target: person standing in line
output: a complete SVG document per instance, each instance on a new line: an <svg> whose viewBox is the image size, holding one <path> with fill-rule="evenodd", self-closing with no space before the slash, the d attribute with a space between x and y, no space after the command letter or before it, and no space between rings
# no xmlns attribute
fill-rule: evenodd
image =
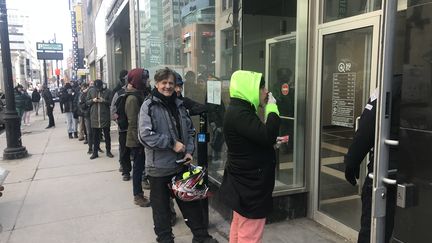
<svg viewBox="0 0 432 243"><path fill-rule="evenodd" d="M66 119L67 125L67 129L68 135L70 139L73 139L73 136L77 134L77 132L75 129L75 120L73 117L73 111L74 93L70 83L67 83L64 87L64 91L61 98L62 101L64 106L64 111Z"/></svg>
<svg viewBox="0 0 432 243"><path fill-rule="evenodd" d="M127 127L123 127L118 121L119 115L118 117L116 103L120 96L125 95L127 86L128 84L124 82L127 77L128 72L126 70L122 70L119 75L119 82L117 86L113 90L114 95L111 104L111 110L110 108L112 120L116 121L118 125L118 130L119 152L119 161L120 165L119 170L122 174L123 181L128 181L131 179L130 174L132 169L130 156L131 152L129 148L126 145ZM121 88L119 89L119 85Z"/></svg>
<svg viewBox="0 0 432 243"><path fill-rule="evenodd" d="M23 95L24 103L23 123L23 124L29 127L30 123L30 119L31 111L33 110L32 99L28 93L24 90L22 94Z"/></svg>
<svg viewBox="0 0 432 243"><path fill-rule="evenodd" d="M275 98L267 90L261 73L249 71L240 70L233 73L230 84L230 104L226 112L223 124L223 130L228 150L228 155L221 187L219 192L224 203L233 210L233 217L231 225L229 239L229 243L261 243L262 239L266 217L272 210L272 193L274 188L276 157L274 147L279 131L280 122L279 113ZM261 121L257 113L260 106L265 108L264 122Z"/></svg>
<svg viewBox="0 0 432 243"><path fill-rule="evenodd" d="M43 87L42 96L45 102L46 107L47 111L47 115L49 119L49 122L47 127L45 128L48 129L52 127L55 127L55 123L53 114L53 110L55 105L52 95L47 85L43 85Z"/></svg>
<svg viewBox="0 0 432 243"><path fill-rule="evenodd" d="M171 182L173 177L187 170L184 165L176 163L176 160L191 160L193 152L195 148L194 137L195 131L191 120L182 101L178 99L174 89L175 85L175 74L170 68L165 68L157 71L154 77L156 84L149 97L146 99L141 107L139 115L139 138L141 142L145 147L145 169L150 181L150 198L152 210L155 234L157 235L156 242L173 243L175 238L172 233L171 220L170 200L171 192L167 185ZM208 233L207 227L204 221L204 216L202 213L200 201L183 201L177 198L175 199L183 215L185 222L192 232L193 236L192 243L217 243L218 241L212 238Z"/></svg>
<svg viewBox="0 0 432 243"><path fill-rule="evenodd" d="M84 125L86 133L86 137L84 143L84 144L88 144L88 154L92 154L93 152L93 139L91 126L90 113L90 108L87 104L87 97L88 91L90 87L87 83L83 83L82 86L82 91L80 95L80 97L79 108L82 115L84 121Z"/></svg>
<svg viewBox="0 0 432 243"><path fill-rule="evenodd" d="M23 86L19 84L14 88L14 95L16 111L17 111L18 115L20 118L20 122L21 122L24 112L25 100L23 94Z"/></svg>
<svg viewBox="0 0 432 243"><path fill-rule="evenodd" d="M148 71L144 69L138 68L130 71L128 75L128 82L129 84L126 91L125 112L128 124L127 129L126 147L129 148L133 157L133 167L132 171L133 187L134 203L142 207L146 207L150 206L150 201L144 196L144 192L142 186L142 179L145 166L144 146L138 141L138 119L140 108L145 98L148 94L148 88L147 84L149 76Z"/></svg>
<svg viewBox="0 0 432 243"><path fill-rule="evenodd" d="M90 106L90 112L91 124L93 135L93 148L92 155L89 159L94 159L98 157L99 145L100 145L101 133L103 132L105 140L106 150L106 155L111 158L115 156L111 152L110 121L111 123L110 114L110 107L112 95L110 90L104 86L103 81L99 79L94 81L94 87L89 90L87 96L87 105Z"/></svg>
<svg viewBox="0 0 432 243"><path fill-rule="evenodd" d="M32 93L32 100L33 108L35 112L35 115L38 116L38 112L41 98L41 96L37 89L35 87Z"/></svg>

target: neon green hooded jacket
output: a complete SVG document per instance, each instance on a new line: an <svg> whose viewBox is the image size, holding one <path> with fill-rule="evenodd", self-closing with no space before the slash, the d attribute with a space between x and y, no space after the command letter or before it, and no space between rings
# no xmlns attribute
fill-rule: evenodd
<svg viewBox="0 0 432 243"><path fill-rule="evenodd" d="M258 111L258 107L260 102L259 97L259 89L262 73L255 72L251 71L239 70L232 74L231 78L230 87L230 98L236 98L241 99L248 102L253 105L256 111ZM278 108L276 104L267 104L265 107L265 119L271 112L275 112L279 116Z"/></svg>

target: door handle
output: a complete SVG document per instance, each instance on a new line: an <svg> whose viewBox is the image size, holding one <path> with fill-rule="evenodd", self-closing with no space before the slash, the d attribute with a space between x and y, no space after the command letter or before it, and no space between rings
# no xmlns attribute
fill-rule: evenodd
<svg viewBox="0 0 432 243"><path fill-rule="evenodd" d="M385 184L390 185L395 185L397 184L397 180L392 179L384 177L383 176L382 180ZM370 179L374 179L374 177L373 173L369 173L368 176ZM396 170L389 170L388 174L392 173L396 173L398 171Z"/></svg>
<svg viewBox="0 0 432 243"><path fill-rule="evenodd" d="M397 146L399 145L399 141L397 140L385 139L384 142L386 145L393 146Z"/></svg>

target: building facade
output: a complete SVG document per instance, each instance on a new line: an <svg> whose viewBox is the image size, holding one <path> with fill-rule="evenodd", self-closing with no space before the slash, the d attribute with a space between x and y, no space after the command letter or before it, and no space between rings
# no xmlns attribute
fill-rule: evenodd
<svg viewBox="0 0 432 243"><path fill-rule="evenodd" d="M276 178L274 192L274 213L268 218L270 222L307 216L350 240L355 241L360 227L362 185L367 175L366 162L362 163L360 179L357 186L352 186L345 181L343 160L355 132L357 120L366 104L368 97L379 87L381 94L379 101L384 101L388 86L395 85L389 75L402 76L402 105L394 107L401 110L400 147L404 154L398 157L405 158L396 176L401 187L410 188L414 185L415 202L401 205L396 211L395 242L426 242L431 233L424 226L414 227L414 221L425 222L431 200L431 165L424 159L418 158L411 151L422 153L428 158L427 147L419 145L414 149L409 141L417 137L426 144L430 144L430 115L431 69L431 0L398 1L394 21L395 29L393 41L385 42L388 16L392 16L385 7L396 2L376 0L348 1L344 0L323 0L317 1L287 0L262 1L256 0L178 1L128 0L117 4L110 1L111 10L101 11L106 1L92 1L102 3L96 14L107 23L103 29L103 20L95 20L100 36L113 36L112 41L108 40L104 56L120 56L102 65L113 78L119 67L128 69L138 67L148 68L153 76L157 68L168 66L175 67L185 78L185 95L215 107L213 114L209 114L209 130L210 136L208 159L209 179L215 192L222 181L227 149L219 128L225 107L229 105L229 80L232 73L239 68L263 73L267 87L277 99L282 121L280 135L290 135L290 142L277 150ZM373 196L374 209L382 206L381 196L385 198L386 187L381 184L383 174L379 168L387 163L381 158L386 144L398 144L388 141L383 124L392 114L384 112L388 107L385 102L379 105L376 141L378 147L375 158L374 191L385 193ZM374 235L382 235L382 222L384 215L375 210L373 229ZM119 49L115 37L127 25L129 33L120 34L121 47L127 54L114 53ZM217 201L217 193L210 203L229 218L229 212ZM109 21L109 12L115 10L117 20ZM391 68L386 64L388 55L393 55ZM95 63L104 58L97 53ZM116 32L115 21L120 21ZM413 224L404 228L403 223ZM104 46L96 44L98 50Z"/></svg>

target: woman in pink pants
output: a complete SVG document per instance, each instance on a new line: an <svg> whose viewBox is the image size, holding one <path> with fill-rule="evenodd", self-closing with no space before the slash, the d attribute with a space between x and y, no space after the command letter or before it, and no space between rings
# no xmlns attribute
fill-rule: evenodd
<svg viewBox="0 0 432 243"><path fill-rule="evenodd" d="M267 90L261 73L239 70L232 75L230 86L230 104L225 115L223 131L228 149L228 157L223 180L220 190L220 194L225 204L233 210L233 218L230 233L230 243L258 243L262 241L265 219L272 209L272 195L275 179L275 152L273 146L278 135L280 122L279 113L275 98ZM265 124L257 117L258 106L265 107Z"/></svg>

